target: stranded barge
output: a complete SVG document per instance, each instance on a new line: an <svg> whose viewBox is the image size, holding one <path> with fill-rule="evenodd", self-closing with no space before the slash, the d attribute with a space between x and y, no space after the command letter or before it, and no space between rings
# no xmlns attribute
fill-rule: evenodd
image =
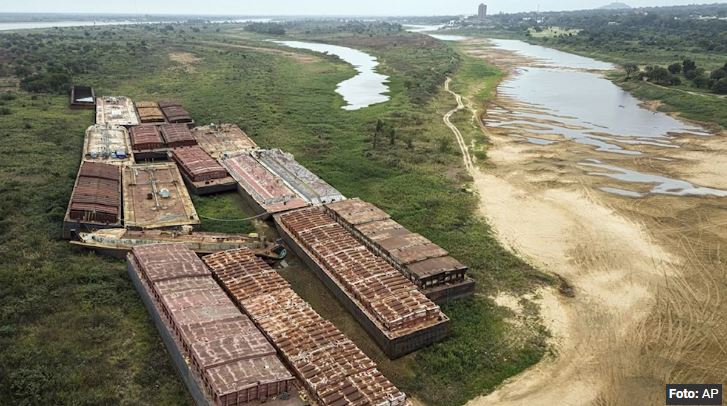
<svg viewBox="0 0 727 406"><path fill-rule="evenodd" d="M400 406L409 405L406 395L397 389L377 368L376 364L369 358L348 338L329 321L323 318L290 288L289 284L271 268L249 250L243 249L214 254L204 257L203 261L209 266L215 277L238 305L250 317L277 349L279 353L315 400L320 406L357 405Z"/></svg>
<svg viewBox="0 0 727 406"><path fill-rule="evenodd" d="M350 199L325 205L326 212L371 250L385 259L411 281L432 300L438 303L444 303L457 298L473 296L476 283L466 275L468 268L452 257L442 248L419 234L411 232L395 221L386 213L377 207L359 199Z"/></svg>
<svg viewBox="0 0 727 406"><path fill-rule="evenodd" d="M291 399L289 394L296 391L296 380L277 356L275 349L247 316L241 312L214 280L209 270L195 253L178 244L159 244L133 248L127 259L128 274L151 315L178 370L198 405L235 406L252 403L266 403L272 405L302 405L298 399Z"/></svg>
<svg viewBox="0 0 727 406"><path fill-rule="evenodd" d="M320 208L308 208L275 215L275 223L284 241L318 276L390 358L397 358L443 339L449 334L449 319L434 302L429 299L387 262L374 254Z"/></svg>

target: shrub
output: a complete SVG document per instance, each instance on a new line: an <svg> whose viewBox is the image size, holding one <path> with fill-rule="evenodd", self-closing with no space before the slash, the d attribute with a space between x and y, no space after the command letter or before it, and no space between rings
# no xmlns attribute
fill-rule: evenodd
<svg viewBox="0 0 727 406"><path fill-rule="evenodd" d="M723 78L715 82L711 88L714 93L721 94L727 94L727 78Z"/></svg>
<svg viewBox="0 0 727 406"><path fill-rule="evenodd" d="M7 107L0 107L0 116L8 115L12 114L12 110Z"/></svg>
<svg viewBox="0 0 727 406"><path fill-rule="evenodd" d="M682 65L679 63L675 63L670 65L669 65L668 69L670 73L675 74L679 74L682 70Z"/></svg>
<svg viewBox="0 0 727 406"><path fill-rule="evenodd" d="M65 93L70 85L71 83L71 76L65 73L55 72L48 72L34 75L27 77L21 81L21 87L29 92L42 93Z"/></svg>
<svg viewBox="0 0 727 406"><path fill-rule="evenodd" d="M0 100L7 101L11 101L16 99L17 97L15 94L7 92L8 93L2 93L4 94L0 95Z"/></svg>

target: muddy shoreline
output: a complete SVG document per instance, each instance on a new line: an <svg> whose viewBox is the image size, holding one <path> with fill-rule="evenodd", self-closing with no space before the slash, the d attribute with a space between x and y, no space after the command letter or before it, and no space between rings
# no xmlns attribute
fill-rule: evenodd
<svg viewBox="0 0 727 406"><path fill-rule="evenodd" d="M632 156L593 150L590 146L569 142L546 145L534 145L482 124L487 115L484 111L479 122L491 141L487 168L479 168L473 177L481 199L481 211L493 227L502 243L543 271L560 275L572 285L575 297L566 297L553 288L539 293L542 317L554 336L552 344L555 354L519 376L512 378L493 393L470 401L470 405L513 404L664 404L664 383L671 382L727 383L727 304L723 298L727 293L727 200L716 197L669 196L648 194L636 199L604 192L601 187L623 188L624 184L607 178L590 176L581 164L586 156L648 173L659 173L714 188L727 188L727 148L723 133L708 137L681 135L669 139L680 148L638 145L644 155ZM526 58L485 48L483 41L472 40L461 46L468 55L483 58L512 74ZM524 128L517 129L524 136L543 137ZM493 105L508 106L499 93ZM669 160L654 158L665 154Z"/></svg>

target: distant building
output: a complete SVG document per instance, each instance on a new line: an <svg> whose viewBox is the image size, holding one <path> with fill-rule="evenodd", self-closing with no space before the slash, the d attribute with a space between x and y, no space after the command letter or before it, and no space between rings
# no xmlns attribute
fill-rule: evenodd
<svg viewBox="0 0 727 406"><path fill-rule="evenodd" d="M480 4L478 8L478 17L480 20L484 20L486 18L487 14L487 5L485 4Z"/></svg>

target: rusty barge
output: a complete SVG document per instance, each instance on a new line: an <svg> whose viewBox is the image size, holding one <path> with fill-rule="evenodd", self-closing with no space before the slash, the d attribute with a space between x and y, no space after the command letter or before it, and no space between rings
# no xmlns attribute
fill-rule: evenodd
<svg viewBox="0 0 727 406"><path fill-rule="evenodd" d="M243 314L213 279L210 271L195 253L178 244L159 244L133 248L127 259L127 271L155 324L181 377L198 405L232 406L265 403L275 406L299 406L303 404L297 397L291 398L290 393L296 392L296 380L278 357L274 348L247 315Z"/></svg>
<svg viewBox="0 0 727 406"><path fill-rule="evenodd" d="M356 239L353 235L325 213L320 207L302 209L275 215L275 223L284 241L315 273L344 306L364 328L389 358L397 358L443 339L450 334L450 320L437 305L429 299L412 283L383 259L377 256Z"/></svg>
<svg viewBox="0 0 727 406"><path fill-rule="evenodd" d="M355 405L410 406L405 394L396 388L377 368L376 364L369 358L348 338L329 321L323 318L292 290L289 284L271 268L249 250L241 249L204 256L203 260L211 269L215 277L237 304L263 332L312 396L314 401L323 406Z"/></svg>
<svg viewBox="0 0 727 406"><path fill-rule="evenodd" d="M473 296L475 288L475 281L467 276L468 267L450 256L448 252L419 234L411 232L395 221L385 212L372 204L358 199L347 200L328 204L325 207L327 213L371 250L385 259L411 281L432 300L438 303L446 303L454 299Z"/></svg>

